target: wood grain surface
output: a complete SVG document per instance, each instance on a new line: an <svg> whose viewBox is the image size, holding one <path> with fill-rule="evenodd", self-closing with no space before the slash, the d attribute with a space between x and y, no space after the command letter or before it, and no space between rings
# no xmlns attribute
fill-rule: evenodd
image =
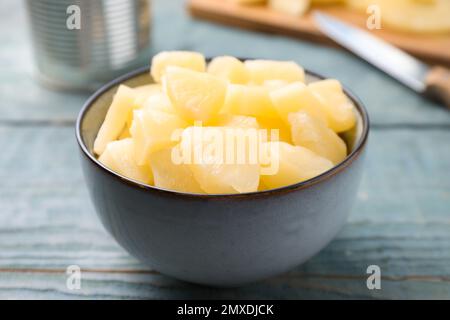
<svg viewBox="0 0 450 320"><path fill-rule="evenodd" d="M343 80L367 105L373 124L370 136L365 173L349 222L335 240L313 259L284 275L242 288L223 290L201 287L174 280L144 266L120 248L99 223L89 199L81 172L73 124L86 94L55 93L37 85L32 79L32 60L26 32L24 12L20 1L6 0L0 6L2 12L11 12L0 23L2 27L17 21L23 28L0 28L0 40L4 45L0 53L2 68L0 75L0 268L0 298L9 299L138 299L209 298L291 299L310 298L340 299L345 298L379 299L418 298L450 298L450 113L444 108L423 99L371 67L345 52L287 38L231 29L190 19L180 1L154 1L153 43L155 51L174 49L199 50L207 55L230 54L239 56L293 59L314 70ZM366 286L366 267L373 264L379 265L382 273L382 290L368 290ZM68 265L80 265L82 272L81 290L69 290L66 285Z"/></svg>

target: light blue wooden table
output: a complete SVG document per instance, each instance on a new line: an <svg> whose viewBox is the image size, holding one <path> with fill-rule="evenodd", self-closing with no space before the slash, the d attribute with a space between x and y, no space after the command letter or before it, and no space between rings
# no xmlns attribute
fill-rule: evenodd
<svg viewBox="0 0 450 320"><path fill-rule="evenodd" d="M372 124L365 174L354 209L346 226L335 240L318 255L305 264L282 276L239 289L221 290L195 286L173 280L143 266L119 247L100 225L89 199L80 168L74 134L74 120L86 96L52 92L36 84L32 77L32 62L22 1L4 0L0 4L0 263L0 298L255 298L291 299L304 298L450 298L450 112L422 99L375 69L345 52L291 39L228 28L189 19L180 1L155 1L153 39L155 52L165 49L197 50L211 56L222 54L295 60L307 68L340 79L362 98L370 112ZM82 285L80 290L69 290L66 285L66 267L78 264L82 270ZM366 268L373 264L380 266L382 274L381 290L368 290L366 286Z"/></svg>

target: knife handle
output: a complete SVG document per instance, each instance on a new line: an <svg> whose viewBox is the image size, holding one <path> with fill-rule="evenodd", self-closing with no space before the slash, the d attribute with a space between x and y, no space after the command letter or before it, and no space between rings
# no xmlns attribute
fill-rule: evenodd
<svg viewBox="0 0 450 320"><path fill-rule="evenodd" d="M444 103L446 107L450 109L450 70L444 67L439 66L435 66L431 68L426 77L425 83L426 85L425 94L430 97Z"/></svg>

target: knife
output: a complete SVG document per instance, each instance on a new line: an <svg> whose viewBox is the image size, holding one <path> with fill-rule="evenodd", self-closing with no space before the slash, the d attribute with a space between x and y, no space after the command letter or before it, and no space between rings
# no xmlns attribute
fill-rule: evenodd
<svg viewBox="0 0 450 320"><path fill-rule="evenodd" d="M429 66L425 64L406 53L382 40L361 29L351 26L328 15L318 12L314 12L314 18L320 30L325 34L336 42L383 71L418 93L439 101L450 108L450 70L442 66Z"/></svg>

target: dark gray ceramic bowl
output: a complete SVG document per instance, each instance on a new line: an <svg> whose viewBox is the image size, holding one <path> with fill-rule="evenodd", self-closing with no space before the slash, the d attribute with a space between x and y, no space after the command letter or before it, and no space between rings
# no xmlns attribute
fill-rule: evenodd
<svg viewBox="0 0 450 320"><path fill-rule="evenodd" d="M76 133L81 155L82 166L92 201L103 224L112 236L131 254L152 268L172 277L195 283L216 286L238 286L280 274L304 262L318 252L332 240L344 224L355 199L361 175L369 125L368 114L360 102L346 90L347 94L356 107L358 121L355 129L344 137L349 147L350 153L344 161L330 170L308 181L268 191L234 195L199 195L169 191L142 184L119 175L102 165L93 154L93 143L117 87L121 82L132 87L153 82L146 67L117 79L96 92L87 102L79 114L76 126ZM322 78L308 71L306 80L313 81Z"/></svg>

